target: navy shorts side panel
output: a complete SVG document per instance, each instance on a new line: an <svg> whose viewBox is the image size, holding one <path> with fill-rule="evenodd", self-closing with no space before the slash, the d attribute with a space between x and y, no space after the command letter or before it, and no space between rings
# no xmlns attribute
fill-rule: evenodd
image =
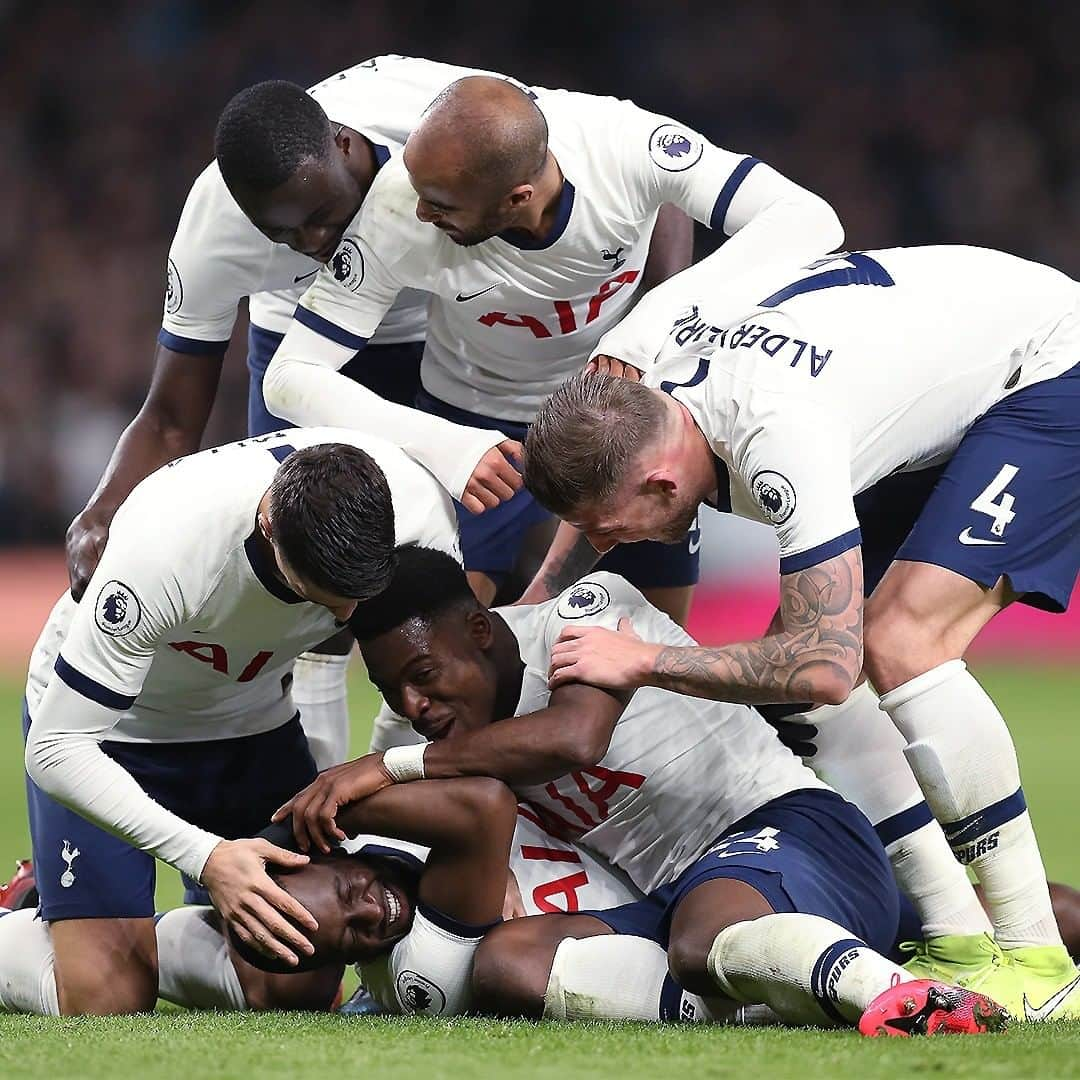
<svg viewBox="0 0 1080 1080"><path fill-rule="evenodd" d="M381 397L399 404L411 406L420 386L420 365L424 347L422 342L367 346L340 369L342 373L370 389ZM263 398L262 385L266 369L284 336L250 324L248 335L249 396L248 401L248 436L268 434L294 425L268 412Z"/></svg>

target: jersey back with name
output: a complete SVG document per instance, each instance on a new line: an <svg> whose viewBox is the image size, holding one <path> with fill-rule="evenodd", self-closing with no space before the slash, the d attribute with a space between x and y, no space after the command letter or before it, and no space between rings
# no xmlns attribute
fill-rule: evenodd
<svg viewBox="0 0 1080 1080"><path fill-rule="evenodd" d="M616 726L608 750L596 766L578 770L556 781L518 791L523 802L536 813L546 828L602 855L647 893L669 882L707 849L717 836L745 814L788 791L823 786L777 739L776 733L749 707L687 697L651 687L637 690ZM629 617L644 640L675 645L692 645L694 640L619 576L600 572L584 578L557 598L541 605L498 609L516 636L526 668L517 715L544 708L548 701L547 675L552 647L566 626L601 625L615 630L621 617Z"/></svg>
<svg viewBox="0 0 1080 1080"><path fill-rule="evenodd" d="M256 510L281 461L294 449L334 441L363 448L383 470L391 490L398 543L416 542L458 554L454 505L432 477L396 447L346 429L312 428L276 433L196 453L164 467L139 484L114 518L106 550L78 606L66 594L55 607L33 653L26 693L31 716L55 667L78 693L123 712L108 738L123 741L196 741L236 737L274 729L295 713L289 690L294 657L331 636L339 627L328 609L301 599L277 576L271 554L258 542Z"/></svg>
<svg viewBox="0 0 1080 1080"><path fill-rule="evenodd" d="M722 192L749 159L714 146L693 131L623 100L538 88L534 96L548 123L550 148L565 179L549 233L540 239L505 232L473 246L460 246L433 226L416 219L416 195L402 160L385 165L338 250L346 262L331 264L303 297L298 321L342 345L367 339L401 288L427 288L433 293L422 379L428 392L457 407L507 420L530 420L541 401L584 362L602 334L630 308L641 283L657 213L662 203L672 202L700 221L722 226L730 196Z"/></svg>
<svg viewBox="0 0 1080 1080"><path fill-rule="evenodd" d="M741 283L709 291L698 276L645 382L671 394L688 408L727 472L727 489L719 493L721 508L774 525L779 539L782 572L792 572L839 553L834 547L858 528L852 496L893 472L926 468L949 459L972 422L1003 396L1066 371L1080 358L1079 286L1056 270L989 249L942 246L840 254L804 267L773 267L747 275Z"/></svg>
<svg viewBox="0 0 1080 1080"><path fill-rule="evenodd" d="M215 160L196 179L184 207L170 250L161 341L178 352L194 352L229 341L239 300L249 296L252 323L282 335L287 329L297 302L323 265L263 236L247 218L227 190ZM380 164L399 151L425 108L439 92L455 80L481 71L417 58L389 55L372 58L323 80L308 90L334 123L343 123L371 141ZM372 341L377 344L422 340L425 331L427 297L408 289L385 314Z"/></svg>

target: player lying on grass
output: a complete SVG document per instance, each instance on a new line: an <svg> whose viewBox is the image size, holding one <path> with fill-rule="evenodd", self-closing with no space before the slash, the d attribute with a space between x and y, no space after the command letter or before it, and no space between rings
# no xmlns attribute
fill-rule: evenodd
<svg viewBox="0 0 1080 1080"><path fill-rule="evenodd" d="M344 429L306 429L226 445L179 460L141 482L113 521L110 542L80 605L66 594L55 607L34 651L27 684L24 720L30 825L42 918L48 923L55 953L60 1009L64 1014L125 1012L152 1008L157 997L153 894L155 856L201 882L240 938L294 962L308 946L298 927L314 925L310 915L265 875L266 862L295 866L298 857L253 837L281 800L317 774L288 687L293 658L342 627L358 603L384 588L395 564L395 541L421 541L457 552L456 522L450 499L430 475L395 446Z"/></svg>
<svg viewBox="0 0 1080 1080"><path fill-rule="evenodd" d="M605 548L617 542L677 536L703 503L774 525L780 546L781 606L770 632L758 640L713 647L668 646L632 629L572 628L552 651L552 687L578 679L622 690L650 684L701 697L750 702L846 702L865 671L902 738L907 760L957 859L972 867L985 889L989 923L943 845L898 875L920 907L928 947L919 964L942 978L983 980L988 993L1035 1020L1080 1015L1080 975L1059 938L1009 731L1000 713L962 661L970 643L998 612L1016 600L1048 611L1066 609L1080 563L1080 288L1060 272L998 252L965 247L928 247L834 256L806 266L747 273L738 283L711 278L707 260L666 284L656 307L638 309L601 345L604 352L648 366L641 383L599 375L570 380L542 406L527 443L526 481L539 500ZM896 843L928 823L911 807L907 772L862 767L883 806L892 800ZM856 689L847 715L854 757L890 753L858 734L874 702L868 691ZM1004 997L999 975L1012 970L1018 992Z"/></svg>
<svg viewBox="0 0 1080 1080"><path fill-rule="evenodd" d="M656 910L673 977L683 987L745 1003L765 1002L791 1022L854 1023L892 983L911 978L880 954L893 946L900 902L887 858L868 821L799 762L753 710L647 689L630 698L580 684L549 691L546 678L551 646L567 623L612 624L631 613L665 641L688 643L688 636L623 580L602 572L542 605L489 611L477 602L460 567L439 551L403 548L394 581L380 597L356 611L351 622L372 679L389 704L434 743L392 749L327 771L274 815L280 821L290 814L298 844L327 851L345 835L336 820L339 808L377 792L426 777L499 776L549 822L626 872ZM625 973L610 990L602 980L592 993L639 992L617 960L629 951L625 942L611 940L605 958L592 947L580 964L565 951L552 980L582 980L564 1002L553 987L553 1015L574 1016L572 1001L589 979L608 969ZM958 997L928 998L930 984L919 984L914 1012L960 1007ZM979 1000L991 1026L1002 1016L995 1006ZM638 1016L628 1002L611 1015Z"/></svg>

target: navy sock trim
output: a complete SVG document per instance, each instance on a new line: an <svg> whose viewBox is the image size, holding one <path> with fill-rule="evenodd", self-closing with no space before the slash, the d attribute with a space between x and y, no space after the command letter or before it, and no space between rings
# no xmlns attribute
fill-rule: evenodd
<svg viewBox="0 0 1080 1080"><path fill-rule="evenodd" d="M886 847L932 822L933 816L928 805L924 800L915 805L889 817L874 826L876 832L882 845Z"/></svg>
<svg viewBox="0 0 1080 1080"><path fill-rule="evenodd" d="M846 1025L847 1021L837 1009L835 1004L827 993L829 975L836 964L842 957L853 949L868 948L863 941L853 938L838 940L820 955L814 965L811 976L811 991L824 1012L837 1023Z"/></svg>
<svg viewBox="0 0 1080 1080"><path fill-rule="evenodd" d="M1021 787L1014 793L966 817L950 823L942 823L945 835L950 845L955 848L965 846L1023 814L1028 807Z"/></svg>
<svg viewBox="0 0 1080 1080"><path fill-rule="evenodd" d="M661 990L659 1002L659 1020L663 1022L678 1022L680 1018L680 1009L683 992L681 987L676 983L669 973L664 979Z"/></svg>

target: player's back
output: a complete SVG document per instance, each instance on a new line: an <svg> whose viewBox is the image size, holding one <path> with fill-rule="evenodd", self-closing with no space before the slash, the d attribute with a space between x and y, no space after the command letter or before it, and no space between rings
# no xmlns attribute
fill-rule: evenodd
<svg viewBox="0 0 1080 1080"><path fill-rule="evenodd" d="M824 786L778 740L774 731L749 707L694 698L648 687L637 690L616 726L608 750L596 767L580 770L549 784L519 792L552 823L561 823L565 831L627 872L641 890L648 892L669 881L704 852L722 831L752 810L789 791ZM546 684L551 648L565 626L602 625L615 629L621 616L632 618L635 630L646 640L673 645L694 645L695 641L619 576L603 572L589 575L556 599L539 605L498 609L517 638L526 668L517 714L545 708L550 695Z"/></svg>
<svg viewBox="0 0 1080 1080"><path fill-rule="evenodd" d="M1075 311L1080 294L1077 284L1057 270L995 251L961 246L936 246L843 254L803 268L772 268L737 287L694 298L667 338L658 366L647 378L653 385L684 386L706 365L695 389L675 392L700 417L704 429L729 447L738 471L739 448L760 427L789 421L793 409L800 411L808 427L835 427L848 433L853 490L860 490L897 469L929 465L948 457L972 422L1004 394L1065 371L1076 362L1075 353L1058 347L1063 332L1080 341ZM1054 347L1043 349L1052 333Z"/></svg>

